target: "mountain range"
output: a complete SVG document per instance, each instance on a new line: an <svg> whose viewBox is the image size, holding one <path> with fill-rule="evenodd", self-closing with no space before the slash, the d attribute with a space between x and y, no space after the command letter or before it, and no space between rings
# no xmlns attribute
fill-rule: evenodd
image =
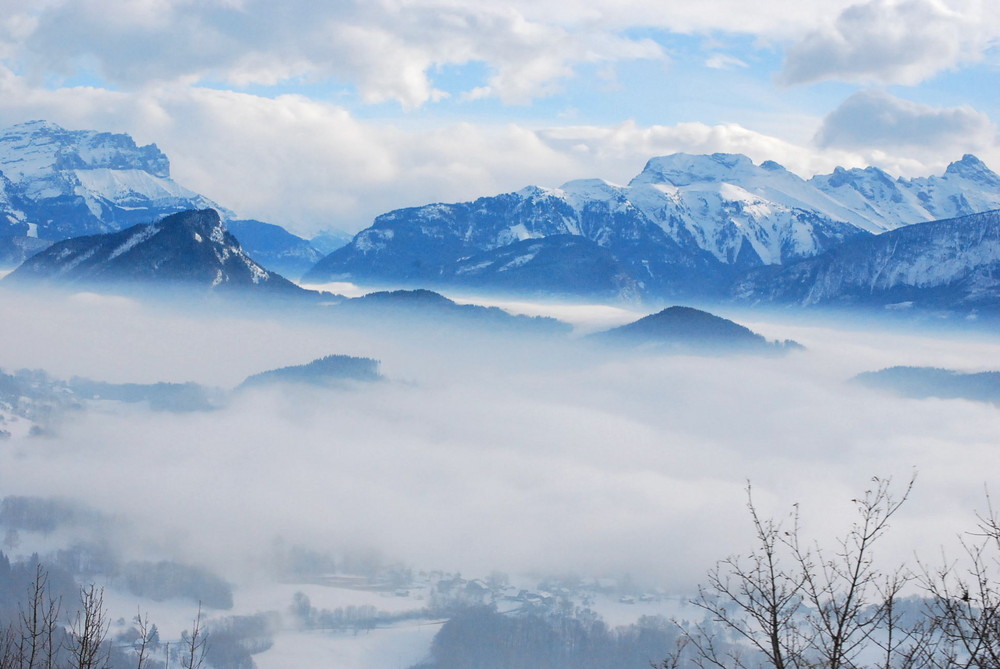
<svg viewBox="0 0 1000 669"><path fill-rule="evenodd" d="M374 286L452 288L544 297L559 296L614 301L734 300L743 303L990 309L1000 305L1000 288L992 278L1000 258L996 241L1000 200L1000 178L974 156L966 155L939 175L912 179L893 178L879 168L842 169L805 180L770 160L757 165L741 154L675 155L654 158L624 187L598 179L571 181L558 188L533 187L468 202L426 205L386 212L341 248L333 235L321 235L312 243L268 222L237 219L230 211L172 181L166 156L154 145L138 146L128 135L66 129L37 120L0 131L0 261L12 266L52 244L87 236L90 241L65 244L16 273L21 277L35 272L74 281L95 279L99 263L125 281L146 271L126 264L151 256L120 249L139 244L135 225L148 225L179 212L216 210L221 225L239 241L239 252L258 267L222 269L209 262L198 271L223 274L217 285L276 270L312 283L346 280ZM177 257L155 275L173 282L185 271ZM128 231L129 235L103 239L88 258L95 235ZM235 247L228 242L211 253L226 255Z"/></svg>
<svg viewBox="0 0 1000 669"><path fill-rule="evenodd" d="M4 285L82 288L148 296L190 298L201 294L236 298L235 303L245 306L262 303L271 311L284 307L309 309L306 313L320 314L342 321L416 328L477 328L495 332L537 333L541 335L568 334L571 326L551 318L511 314L499 308L459 303L426 289L375 292L351 299L330 293L306 289L259 265L246 254L214 209L176 213L150 224L138 224L122 231L78 237L55 243L22 263L18 268L2 279Z"/></svg>
<svg viewBox="0 0 1000 669"><path fill-rule="evenodd" d="M733 299L754 304L766 303L811 306L917 308L972 310L996 310L1000 305L1000 210L950 219L909 225L869 238L852 240L821 255L781 266L763 268L749 272L735 282L732 292Z"/></svg>
<svg viewBox="0 0 1000 669"><path fill-rule="evenodd" d="M652 159L625 187L594 179L568 182L559 188L534 187L464 203L428 205L383 213L347 245L326 257L303 277L308 282L343 280L373 283L468 286L487 290L627 298L717 297L730 294L732 284L747 271L763 267L787 265L912 224L962 216L1000 208L1000 178L971 154L950 165L941 176L896 180L877 168L838 170L804 180L771 160L755 166L746 156L729 154L702 156L677 154Z"/></svg>

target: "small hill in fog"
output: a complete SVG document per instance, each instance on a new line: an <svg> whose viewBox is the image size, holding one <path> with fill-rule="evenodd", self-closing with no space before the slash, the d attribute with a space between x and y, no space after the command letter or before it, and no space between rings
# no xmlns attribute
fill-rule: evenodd
<svg viewBox="0 0 1000 669"><path fill-rule="evenodd" d="M541 334L569 334L572 326L550 317L515 315L497 307L488 307L471 304L460 304L434 291L423 289L374 292L360 297L347 300L335 306L333 310L341 317L356 318L395 323L401 318L409 324L474 327L508 331L512 330Z"/></svg>
<svg viewBox="0 0 1000 669"><path fill-rule="evenodd" d="M339 386L347 382L372 382L384 379L379 371L379 361L368 358L343 355L329 355L303 365L291 366L266 371L250 376L241 384L240 388L257 387L275 383L292 383L325 386Z"/></svg>
<svg viewBox="0 0 1000 669"><path fill-rule="evenodd" d="M919 399L928 398L963 399L1000 404L1000 372L996 371L973 373L965 373L953 370L929 367L897 366L877 371L867 372L858 375L852 380L868 387L890 392L900 396Z"/></svg>
<svg viewBox="0 0 1000 669"><path fill-rule="evenodd" d="M748 328L732 321L698 309L682 306L673 306L628 324L590 336L595 340L619 346L661 348L710 352L778 353L802 347L794 341L771 342Z"/></svg>

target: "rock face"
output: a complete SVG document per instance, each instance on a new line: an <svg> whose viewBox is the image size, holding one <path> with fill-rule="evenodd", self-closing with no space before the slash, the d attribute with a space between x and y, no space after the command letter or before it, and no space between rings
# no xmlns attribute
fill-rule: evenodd
<svg viewBox="0 0 1000 669"><path fill-rule="evenodd" d="M1000 208L1000 178L972 155L952 164L942 176L896 181L878 169L839 170L805 181L771 160L756 166L743 155L717 154L706 156L679 154L652 159L626 187L599 180L572 181L559 188L532 188L464 203L430 205L387 212L345 246L331 253L304 276L307 281L355 280L364 282L470 286L493 290L593 296L638 297L719 296L741 272L758 267L788 264L824 253L843 244L912 223Z"/></svg>
<svg viewBox="0 0 1000 669"><path fill-rule="evenodd" d="M853 240L818 257L803 260L783 267L755 270L736 282L732 295L742 302L838 306L915 307L957 309L997 309L1000 305L1000 210L951 219L910 225L866 239Z"/></svg>
<svg viewBox="0 0 1000 669"><path fill-rule="evenodd" d="M168 158L153 144L138 147L129 135L90 131L71 131L46 121L34 121L13 126L0 133L0 167L12 207L10 215L20 220L20 226L7 226L12 232L52 240L117 231L138 223L145 223L184 210L220 207L206 198L179 185L170 178Z"/></svg>
<svg viewBox="0 0 1000 669"><path fill-rule="evenodd" d="M949 165L943 175L911 179L895 179L876 167L846 170L838 167L832 174L813 177L809 182L863 217L861 225L876 233L915 223L953 218L1000 208L1000 178L975 156L966 154L962 159Z"/></svg>
<svg viewBox="0 0 1000 669"><path fill-rule="evenodd" d="M102 284L170 284L209 289L249 289L290 294L306 292L279 275L263 269L243 252L238 241L228 232L216 211L207 209L183 212L166 217L156 223L136 225L120 232L74 238L57 243L31 258L3 280L8 282L93 285Z"/></svg>

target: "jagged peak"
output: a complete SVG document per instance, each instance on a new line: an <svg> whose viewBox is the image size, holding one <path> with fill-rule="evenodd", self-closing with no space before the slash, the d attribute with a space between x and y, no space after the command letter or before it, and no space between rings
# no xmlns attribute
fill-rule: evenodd
<svg viewBox="0 0 1000 669"><path fill-rule="evenodd" d="M160 230L182 227L187 228L199 234L203 234L212 240L221 243L222 239L227 231L219 213L215 209L207 208L208 209L183 211L165 217L154 223L155 227Z"/></svg>
<svg viewBox="0 0 1000 669"><path fill-rule="evenodd" d="M302 295L302 290L279 275L268 271L247 256L236 238L229 234L217 211L211 209L182 211L165 217L153 223L139 224L118 232L73 238L61 241L29 259L7 277L12 281L54 281L58 283L125 283L152 281L198 285L212 289L222 285L235 288L266 284L269 290L279 290Z"/></svg>
<svg viewBox="0 0 1000 669"><path fill-rule="evenodd" d="M4 134L16 134L33 133L45 131L52 132L66 132L66 129L55 123L47 120L35 119L9 126L4 132Z"/></svg>
<svg viewBox="0 0 1000 669"><path fill-rule="evenodd" d="M101 168L116 169L138 169L162 178L169 178L169 160L155 144L139 146L129 134L84 130L68 130L50 121L34 120L11 126L0 131L0 165L13 164L14 178L19 179L54 171Z"/></svg>
<svg viewBox="0 0 1000 669"><path fill-rule="evenodd" d="M982 162L979 158L972 154L965 154L961 160L950 163L945 171L945 176L955 176L971 180L1000 185L1000 177Z"/></svg>
<svg viewBox="0 0 1000 669"><path fill-rule="evenodd" d="M810 181L824 181L834 188L848 184L855 185L862 182L878 181L888 185L898 181L879 167L869 166L862 168L845 168L837 165L831 174L814 176Z"/></svg>

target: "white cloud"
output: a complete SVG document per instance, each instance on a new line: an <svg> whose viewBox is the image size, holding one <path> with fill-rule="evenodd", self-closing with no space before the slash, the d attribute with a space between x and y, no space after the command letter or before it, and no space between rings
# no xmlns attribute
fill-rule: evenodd
<svg viewBox="0 0 1000 669"><path fill-rule="evenodd" d="M825 118L816 138L819 146L868 151L878 149L912 154L949 153L957 157L966 152L975 151L994 146L997 129L988 116L968 106L939 108L900 99L880 90L867 90L853 94Z"/></svg>
<svg viewBox="0 0 1000 669"><path fill-rule="evenodd" d="M743 153L758 163L772 159L804 177L831 170L836 166L856 162L857 156L837 151L820 152L734 124L709 125L697 122L682 123L672 126L657 125L644 127L630 121L613 127L591 126L576 126L553 128L539 131L540 137L553 147L572 155L598 170L603 166L604 170L590 174L609 178L609 173L613 173L617 179L626 179L637 174L647 158L681 152L695 154L726 153Z"/></svg>
<svg viewBox="0 0 1000 669"><path fill-rule="evenodd" d="M1000 6L983 0L870 0L865 3L773 0L765 13L751 3L734 0L652 3L647 0L601 1L510 0L501 4L469 0L383 0L364 3L248 0L149 0L122 4L117 0L51 0L44 4L8 1L0 27L0 54L14 70L32 73L41 80L93 71L119 87L130 88L179 82L244 86L288 83L354 87L366 104L395 100L407 108L415 108L447 95L435 80L440 67L485 64L484 80L447 92L467 98L494 97L515 105L558 92L583 64L613 64L640 59L667 59L663 48L651 39L635 36L634 29L706 35L721 32L755 35L761 44L790 41L806 34L788 53L783 79L792 84L835 78L859 81L915 83L941 70L975 60L1000 34ZM711 54L708 67L740 67L740 57Z"/></svg>
<svg viewBox="0 0 1000 669"><path fill-rule="evenodd" d="M810 33L789 49L781 79L788 84L810 83L830 79L868 83L916 84L941 71L981 59L984 50L1000 36L1000 6L993 2L977 0L956 0L946 3L936 0L871 0L847 7L834 21Z"/></svg>
<svg viewBox="0 0 1000 669"><path fill-rule="evenodd" d="M749 67L746 62L729 54L717 53L712 53L705 63L706 66L713 69L721 69L744 68Z"/></svg>
<svg viewBox="0 0 1000 669"><path fill-rule="evenodd" d="M473 97L495 96L508 103L521 103L558 92L563 81L575 75L581 63L612 64L638 59L665 59L664 50L653 40L634 34L633 29L707 35L719 31L757 36L761 42L786 41L815 30L797 51L801 53L788 68L798 78L807 75L813 54L844 38L851 54L875 42L885 47L884 31L893 27L866 28L855 38L855 23L868 17L861 8L848 8L851 0L771 0L767 12L740 0L706 0L700 3L639 0L601 1L510 0L502 3L483 3L476 0L391 0L321 3L299 0L276 3L265 0L149 0L122 4L117 0L51 0L45 4L13 2L0 24L0 53L19 71L33 72L39 79L91 71L117 85L129 88L178 82L268 86L287 82L354 86L364 102L396 101L411 109L443 96L434 78L441 66L486 65L485 79L453 93ZM910 46L910 33L920 46L908 58L944 59L971 38L924 26L925 14L905 8L930 6L931 0L911 0L881 12L898 25L897 47ZM972 9L951 22L962 27L980 18ZM737 61L713 56L713 65L738 65ZM979 30L969 49L976 51L984 39ZM943 19L931 24L949 25L951 15L941 9ZM959 0L970 6L977 0Z"/></svg>
<svg viewBox="0 0 1000 669"><path fill-rule="evenodd" d="M493 74L475 91L519 103L557 90L559 80L572 76L577 64L663 57L662 49L651 40L625 37L610 29L570 30L557 23L532 20L513 6L458 1L418 0L400 2L318 3L294 0L277 4L266 0L247 0L241 3L162 0L122 5L115 0L54 1L42 12L26 10L7 22L23 26L29 16L31 29L8 41L10 48L20 45L19 60L40 77L52 72L70 76L84 64L93 64L99 74L115 84L133 88L151 84L221 81L231 85L272 85L286 81L331 81L354 85L365 102L399 101L404 107L416 107L443 96L435 87L431 72L437 66L484 62Z"/></svg>
<svg viewBox="0 0 1000 669"><path fill-rule="evenodd" d="M587 26L602 25L615 30L639 26L654 27L685 34L708 33L718 31L758 35L766 39L788 39L816 26L818 22L832 19L854 0L769 0L766 11L762 11L760 5L739 0L703 0L696 2L680 0L518 0L512 3L526 15L535 20L569 26Z"/></svg>

